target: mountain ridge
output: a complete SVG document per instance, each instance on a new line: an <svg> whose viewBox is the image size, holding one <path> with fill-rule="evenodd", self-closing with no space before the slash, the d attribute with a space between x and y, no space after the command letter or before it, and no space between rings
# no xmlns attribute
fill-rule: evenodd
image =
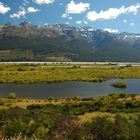
<svg viewBox="0 0 140 140"><path fill-rule="evenodd" d="M106 31L85 26L83 27L76 27L63 24L48 25L42 26L33 25L27 22L23 22L18 25L11 25L9 22L8 24L0 25L0 61L23 61L27 60L36 61L90 61L132 61L132 62L136 61L140 61L140 34L130 33L125 32L116 34L110 33Z"/></svg>

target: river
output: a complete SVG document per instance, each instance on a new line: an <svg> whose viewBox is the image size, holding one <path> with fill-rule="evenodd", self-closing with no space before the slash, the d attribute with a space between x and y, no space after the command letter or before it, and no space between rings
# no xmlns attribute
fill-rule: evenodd
<svg viewBox="0 0 140 140"><path fill-rule="evenodd" d="M7 96L9 93L14 92L17 94L17 97L21 97L26 98L30 97L35 98L46 98L51 96L55 97L64 98L76 96L84 97L101 96L107 95L113 92L120 93L120 92L124 92L134 94L139 94L140 92L140 79L123 79L127 84L128 85L126 89L115 88L110 86L110 84L114 82L119 81L119 79L111 79L100 83L86 82L76 82L72 81L66 82L54 83L48 84L44 83L34 84L0 84L0 96Z"/></svg>

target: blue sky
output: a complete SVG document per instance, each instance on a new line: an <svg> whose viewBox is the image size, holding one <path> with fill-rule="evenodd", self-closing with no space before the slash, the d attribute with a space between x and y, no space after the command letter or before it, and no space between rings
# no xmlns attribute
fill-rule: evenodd
<svg viewBox="0 0 140 140"><path fill-rule="evenodd" d="M3 24L9 22L13 24L18 24L21 22L25 21L30 22L33 24L39 25L54 24L60 23L61 24L67 24L71 26L89 26L93 28L107 30L107 31L116 33L119 32L127 32L140 33L140 0L0 0L0 24Z"/></svg>

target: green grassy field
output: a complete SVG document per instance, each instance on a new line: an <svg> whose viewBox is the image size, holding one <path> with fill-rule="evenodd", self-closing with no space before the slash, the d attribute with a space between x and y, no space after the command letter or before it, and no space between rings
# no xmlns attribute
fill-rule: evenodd
<svg viewBox="0 0 140 140"><path fill-rule="evenodd" d="M140 66L134 67L127 66L125 67L116 67L108 65L109 66L103 65L94 65L94 67L90 68L81 68L81 65L70 65L70 67L65 67L65 65L61 65L61 67L59 67L56 65L46 65L40 64L36 65L30 64L1 64L0 67L0 83L35 83L46 82L50 83L52 82L71 81L83 81L100 82L109 78L140 78Z"/></svg>

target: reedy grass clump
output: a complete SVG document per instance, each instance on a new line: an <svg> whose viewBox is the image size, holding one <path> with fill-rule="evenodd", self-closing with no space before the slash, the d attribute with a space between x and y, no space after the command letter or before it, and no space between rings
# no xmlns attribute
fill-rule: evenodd
<svg viewBox="0 0 140 140"><path fill-rule="evenodd" d="M123 81L117 81L119 82L115 82L110 85L116 88L126 88L127 87L127 83L126 83Z"/></svg>

